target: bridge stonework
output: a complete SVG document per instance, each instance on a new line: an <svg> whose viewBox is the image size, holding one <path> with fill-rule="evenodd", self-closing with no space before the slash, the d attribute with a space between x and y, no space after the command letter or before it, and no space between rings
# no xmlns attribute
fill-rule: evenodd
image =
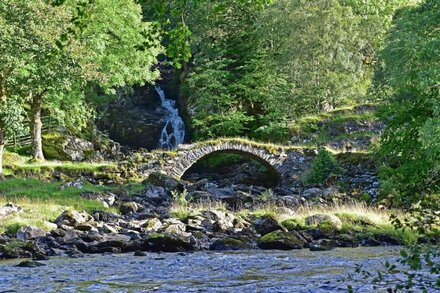
<svg viewBox="0 0 440 293"><path fill-rule="evenodd" d="M161 163L160 170L170 176L180 178L184 175L186 171L198 161L204 157L219 153L236 153L255 160L267 167L269 171L278 177L280 183L299 179L299 175L309 167L311 160L315 154L315 150L305 149L291 148L245 141L227 140L187 145L182 145L177 148L173 157Z"/></svg>

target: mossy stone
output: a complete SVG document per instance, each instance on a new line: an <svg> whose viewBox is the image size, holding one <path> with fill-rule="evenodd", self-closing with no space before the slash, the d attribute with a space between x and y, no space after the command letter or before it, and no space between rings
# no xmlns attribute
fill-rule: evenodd
<svg viewBox="0 0 440 293"><path fill-rule="evenodd" d="M286 250L299 249L303 248L306 243L303 239L300 239L295 235L288 232L280 231L275 231L261 237L258 241L258 246L263 249L273 249Z"/></svg>

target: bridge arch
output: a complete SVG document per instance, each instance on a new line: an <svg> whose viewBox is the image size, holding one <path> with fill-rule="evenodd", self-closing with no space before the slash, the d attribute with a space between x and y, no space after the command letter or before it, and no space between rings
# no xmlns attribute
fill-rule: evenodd
<svg viewBox="0 0 440 293"><path fill-rule="evenodd" d="M212 155L223 153L231 153L238 154L256 161L260 163L267 168L277 181L277 183L281 183L281 179L282 177L279 169L283 162L284 158L279 152L263 147L240 142L228 141L213 144L193 145L189 148L185 150L179 150L179 155L174 160L171 170L168 171L169 175L180 178L195 164L202 159Z"/></svg>

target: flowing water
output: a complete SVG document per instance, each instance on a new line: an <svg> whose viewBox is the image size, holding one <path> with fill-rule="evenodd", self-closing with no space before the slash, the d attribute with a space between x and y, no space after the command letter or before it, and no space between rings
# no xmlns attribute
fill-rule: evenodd
<svg viewBox="0 0 440 293"><path fill-rule="evenodd" d="M22 268L14 266L21 260L0 262L0 292L146 292L150 291L161 292L312 292L347 292L347 285L352 285L356 292L378 292L363 282L362 277L354 273L355 264L363 264L364 268L373 273L378 269L383 268L382 261L395 259L399 251L399 247L360 247L358 248L339 248L331 251L313 252L306 250L282 251L262 251L258 250L231 252L200 252L184 254L161 253L150 253L143 257L138 257L131 254L103 255L88 255L83 258L74 259L64 258L54 258L45 262L46 266L33 268ZM349 273L355 276L351 279L346 279Z"/></svg>
<svg viewBox="0 0 440 293"><path fill-rule="evenodd" d="M179 113L176 105L176 101L170 99L166 99L164 92L160 86L156 85L155 89L159 96L161 101L161 106L167 111L166 122L164 128L162 129L161 136L159 142L159 147L162 148L171 149L180 144L184 143L185 133L185 125Z"/></svg>

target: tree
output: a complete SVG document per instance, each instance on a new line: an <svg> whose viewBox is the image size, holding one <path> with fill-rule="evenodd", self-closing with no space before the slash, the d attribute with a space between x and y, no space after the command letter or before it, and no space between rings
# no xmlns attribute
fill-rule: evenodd
<svg viewBox="0 0 440 293"><path fill-rule="evenodd" d="M40 10L38 14L34 9L39 3L34 2L5 0L0 3L0 50L2 53L0 56L0 91L1 95L0 148L0 157L2 157L4 147L7 141L21 125L22 120L23 100L17 98L17 94L22 89L19 79L25 79L28 74L26 69L35 57L41 54L41 50L47 49L44 37L39 31L35 30L42 20L46 19L43 24L48 24L47 17L56 16L62 17L63 13L48 13L51 11ZM29 26L25 26L19 25L22 21ZM51 26L47 30L55 28Z"/></svg>
<svg viewBox="0 0 440 293"><path fill-rule="evenodd" d="M4 2L5 22L14 29L27 32L23 37L34 49L32 57L20 67L21 75L17 77L21 92L29 93L31 108L30 112L33 138L33 155L35 159L44 159L41 140L41 112L44 105L51 106L61 105L56 100L61 97L59 93L72 91L80 94L69 96L82 101L84 95L80 93L88 86L99 86L109 92L114 87L150 82L158 77L158 72L152 68L161 49L157 35L149 23L142 23L141 8L130 0L120 1L67 1L57 6L42 0L30 1L9 1ZM60 109L47 108L49 112L55 112Z"/></svg>
<svg viewBox="0 0 440 293"><path fill-rule="evenodd" d="M390 93L384 106L383 113L387 126L382 137L380 153L386 165L382 172L384 192L395 194L394 203L408 205L424 198L421 194L434 194L440 191L440 75L439 67L440 59L440 33L438 29L438 21L440 17L440 5L438 1L427 0L421 6L400 10L387 40L387 45L381 55L384 64L383 79L378 82L380 86L388 88Z"/></svg>

